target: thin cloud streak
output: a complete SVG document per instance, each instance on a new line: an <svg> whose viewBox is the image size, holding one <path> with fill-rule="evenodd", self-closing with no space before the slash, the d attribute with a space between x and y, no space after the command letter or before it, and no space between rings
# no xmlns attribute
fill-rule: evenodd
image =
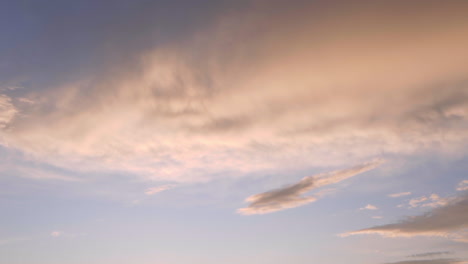
<svg viewBox="0 0 468 264"><path fill-rule="evenodd" d="M415 260L403 261L387 263L385 264L466 264L467 262L461 260L455 259L426 259L424 260Z"/></svg>
<svg viewBox="0 0 468 264"><path fill-rule="evenodd" d="M360 210L376 210L379 208L373 205L369 204L367 205L366 206L359 209Z"/></svg>
<svg viewBox="0 0 468 264"><path fill-rule="evenodd" d="M165 185L161 186L153 187L146 189L144 193L147 195L153 195L157 193L171 189L175 186L173 185Z"/></svg>
<svg viewBox="0 0 468 264"><path fill-rule="evenodd" d="M428 252L416 254L410 255L409 254L408 258L416 258L427 257L431 257L443 255L447 255L454 254L453 252L449 251L439 251L435 252Z"/></svg>
<svg viewBox="0 0 468 264"><path fill-rule="evenodd" d="M410 192L399 192L401 193L397 193L389 194L388 197L395 198L406 196L413 194Z"/></svg>
<svg viewBox="0 0 468 264"><path fill-rule="evenodd" d="M301 196L305 193L314 189L331 184L337 183L357 175L373 169L379 166L384 161L380 160L376 160L364 164L347 169L305 177L297 183L286 187L258 194L248 197L245 201L250 203L249 207L238 209L237 212L244 215L263 214L270 213L300 206L316 201L320 196Z"/></svg>

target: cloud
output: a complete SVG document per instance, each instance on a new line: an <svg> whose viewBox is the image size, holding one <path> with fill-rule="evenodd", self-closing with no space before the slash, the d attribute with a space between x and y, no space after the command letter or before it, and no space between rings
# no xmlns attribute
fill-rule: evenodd
<svg viewBox="0 0 468 264"><path fill-rule="evenodd" d="M403 261L388 263L386 264L463 264L467 263L467 262L455 259L427 259L425 260L415 260Z"/></svg>
<svg viewBox="0 0 468 264"><path fill-rule="evenodd" d="M440 206L446 205L448 201L448 199L441 198L438 194L432 194L428 197L424 196L418 198L414 198L409 201L409 204L410 208L423 207L432 207L432 208Z"/></svg>
<svg viewBox="0 0 468 264"><path fill-rule="evenodd" d="M429 257L433 257L443 255L449 255L454 253L450 251L438 251L436 252L428 252L416 254L414 254L407 257L412 258Z"/></svg>
<svg viewBox="0 0 468 264"><path fill-rule="evenodd" d="M323 166L348 166L384 153L410 154L432 151L450 154L466 151L468 114L468 55L466 51L468 22L466 15L468 4L460 1L433 2L429 5L414 2L390 1L368 4L364 1L350 5L330 5L327 0L292 5L284 3L267 4L263 1L256 1L245 10L218 15L218 20L176 38L141 49L126 49L125 57L114 56L112 65L103 63L104 70L91 71L68 83L53 79L56 75L44 76L52 86L41 89L24 88L18 97L0 99L1 108L10 109L0 114L0 137L3 145L26 153L28 157L44 163L80 171L119 171L148 180L167 180L177 182L206 181L222 175L242 176L254 172ZM154 32L159 31L161 23L154 23ZM114 45L107 41L105 47Z"/></svg>
<svg viewBox="0 0 468 264"><path fill-rule="evenodd" d="M464 191L468 190L468 180L462 180L457 186L456 190L459 191Z"/></svg>
<svg viewBox="0 0 468 264"><path fill-rule="evenodd" d="M409 202L409 206L413 208L417 207L422 203L428 200L429 199L425 196L421 196L423 197L415 198L411 199Z"/></svg>
<svg viewBox="0 0 468 264"><path fill-rule="evenodd" d="M377 210L378 208L376 206L369 204L367 205L366 206L359 209L360 210Z"/></svg>
<svg viewBox="0 0 468 264"><path fill-rule="evenodd" d="M446 205L448 203L449 199L443 198L436 194L431 194L430 198L431 202L423 204L422 206L425 207L431 207L433 208Z"/></svg>
<svg viewBox="0 0 468 264"><path fill-rule="evenodd" d="M11 98L3 94L0 94L0 129L2 128L4 129L13 119L17 113L18 111L14 105L13 104Z"/></svg>
<svg viewBox="0 0 468 264"><path fill-rule="evenodd" d="M431 236L444 237L463 242L468 242L468 235L465 229L468 228L468 194L463 195L449 200L446 205L436 208L429 212L421 215L410 217L398 223L384 225L363 229L342 234L341 236L345 236L363 234L378 234L387 237L403 237L426 236Z"/></svg>
<svg viewBox="0 0 468 264"><path fill-rule="evenodd" d="M161 185L163 186L152 187L145 190L145 194L148 195L153 195L160 192L167 190L168 190L174 187L173 185Z"/></svg>
<svg viewBox="0 0 468 264"><path fill-rule="evenodd" d="M373 219L383 219L383 216L372 216Z"/></svg>
<svg viewBox="0 0 468 264"><path fill-rule="evenodd" d="M62 234L62 232L58 231L54 231L50 233L50 236L55 237L60 237Z"/></svg>
<svg viewBox="0 0 468 264"><path fill-rule="evenodd" d="M410 192L399 192L401 193L397 193L389 194L388 197L394 198L406 196L413 194Z"/></svg>
<svg viewBox="0 0 468 264"><path fill-rule="evenodd" d="M373 169L379 166L383 162L380 160L370 162L347 169L305 177L302 180L295 184L278 189L258 194L248 197L245 201L251 203L248 207L239 209L238 213L245 215L260 214L270 213L300 206L316 201L320 197L316 196L301 196L307 192L320 187L340 182L356 175Z"/></svg>

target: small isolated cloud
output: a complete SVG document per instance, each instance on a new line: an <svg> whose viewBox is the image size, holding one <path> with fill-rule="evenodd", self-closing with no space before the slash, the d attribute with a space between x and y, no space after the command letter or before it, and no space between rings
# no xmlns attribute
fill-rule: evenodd
<svg viewBox="0 0 468 264"><path fill-rule="evenodd" d="M373 219L383 219L383 216L372 216Z"/></svg>
<svg viewBox="0 0 468 264"><path fill-rule="evenodd" d="M434 236L450 238L451 239L462 242L468 242L468 234L465 232L468 227L468 193L463 196L455 198L449 200L446 205L436 208L429 212L418 216L409 217L405 220L398 223L377 226L341 234L341 236L345 236L363 234L378 234L387 237L403 237L426 236Z"/></svg>
<svg viewBox="0 0 468 264"><path fill-rule="evenodd" d="M401 261L397 262L387 263L385 264L463 264L467 263L467 262L455 259L449 259L443 258L445 259L431 259L417 260Z"/></svg>
<svg viewBox="0 0 468 264"><path fill-rule="evenodd" d="M54 231L50 233L50 236L55 237L60 237L62 234L62 232L58 231Z"/></svg>
<svg viewBox="0 0 468 264"><path fill-rule="evenodd" d="M303 194L314 189L327 185L340 182L356 175L373 169L380 165L383 162L380 160L377 160L370 162L347 169L305 177L297 183L286 187L250 196L245 200L251 204L248 207L239 209L238 213L246 215L270 213L307 204L316 201L320 195L303 197Z"/></svg>
<svg viewBox="0 0 468 264"><path fill-rule="evenodd" d="M160 192L167 190L168 190L174 187L173 185L163 185L161 186L153 187L146 189L144 193L147 195L153 195Z"/></svg>
<svg viewBox="0 0 468 264"><path fill-rule="evenodd" d="M413 194L410 192L399 192L401 193L397 193L389 194L388 197L395 198L406 196Z"/></svg>
<svg viewBox="0 0 468 264"><path fill-rule="evenodd" d="M449 255L454 253L450 251L438 251L436 252L428 252L416 254L410 255L409 254L408 258L416 258L433 257L438 257L442 255Z"/></svg>
<svg viewBox="0 0 468 264"><path fill-rule="evenodd" d="M379 208L373 205L369 204L367 205L366 206L359 209L360 210L376 210Z"/></svg>
<svg viewBox="0 0 468 264"><path fill-rule="evenodd" d="M464 180L462 181L457 185L457 189L455 190L460 191L464 191L468 190L468 180Z"/></svg>

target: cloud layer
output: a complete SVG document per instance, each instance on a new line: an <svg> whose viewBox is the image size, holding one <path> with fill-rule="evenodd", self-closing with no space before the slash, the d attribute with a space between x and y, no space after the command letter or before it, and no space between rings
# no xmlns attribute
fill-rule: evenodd
<svg viewBox="0 0 468 264"><path fill-rule="evenodd" d="M459 197L451 199L446 205L436 208L425 214L411 217L398 223L377 226L346 233L341 236L345 236L361 234L378 234L387 237L402 237L425 236L436 236L445 237L459 241L468 242L468 233L466 232L468 227L468 194L465 194Z"/></svg>
<svg viewBox="0 0 468 264"><path fill-rule="evenodd" d="M68 82L50 80L54 85L38 91L33 88L0 97L0 134L3 145L20 150L38 161L82 171L105 170L125 171L148 180L167 180L180 182L209 180L214 175L246 175L252 172L314 166L348 166L384 153L412 154L431 150L444 153L457 153L466 151L468 114L468 56L466 52L468 23L468 3L461 1L413 1L409 4L398 1L373 2L357 1L352 5L313 1L291 5L281 1L252 1L247 10L222 14L216 22L177 38L144 50L137 49L128 51L130 59L115 58L119 63L104 65L106 69L86 74L77 80Z"/></svg>
<svg viewBox="0 0 468 264"><path fill-rule="evenodd" d="M305 177L297 183L286 187L258 194L249 197L245 200L251 204L248 207L239 209L238 213L246 215L270 213L286 209L301 206L315 201L320 197L312 196L301 196L305 193L314 189L327 185L337 183L344 180L359 174L373 169L380 165L382 161L374 161L347 169Z"/></svg>

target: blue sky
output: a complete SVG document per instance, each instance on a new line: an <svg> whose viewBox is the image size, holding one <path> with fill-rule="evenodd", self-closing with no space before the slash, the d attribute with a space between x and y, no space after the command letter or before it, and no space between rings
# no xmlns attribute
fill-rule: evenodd
<svg viewBox="0 0 468 264"><path fill-rule="evenodd" d="M260 263L439 264L468 263L468 100L467 3L463 1L260 1L179 1L5 1L0 9L0 27L5 40L0 43L0 251L0 264L87 263Z"/></svg>

